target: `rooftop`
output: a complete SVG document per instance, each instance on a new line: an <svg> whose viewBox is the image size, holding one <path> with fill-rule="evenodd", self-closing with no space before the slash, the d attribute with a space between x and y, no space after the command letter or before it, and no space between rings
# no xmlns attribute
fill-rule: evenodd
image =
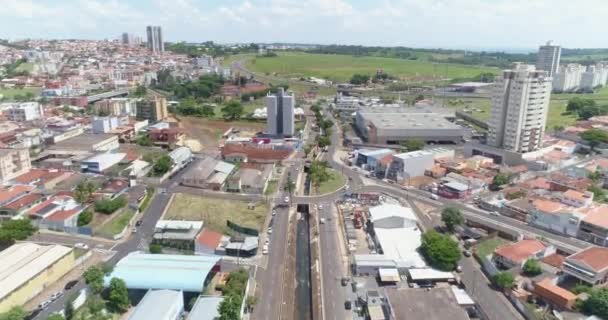
<svg viewBox="0 0 608 320"><path fill-rule="evenodd" d="M516 243L502 246L496 249L494 253L510 260L518 263L522 263L526 260L533 256L537 253L545 249L546 247L543 243L537 240L528 239L524 239Z"/></svg>
<svg viewBox="0 0 608 320"><path fill-rule="evenodd" d="M87 134L85 133L66 140L60 142L53 145L49 145L47 149L53 150L62 149L66 149L70 150L79 149L90 150L94 145L105 141L109 139L117 139L117 136L112 134Z"/></svg>
<svg viewBox="0 0 608 320"><path fill-rule="evenodd" d="M454 129L459 130L461 127L445 119L443 115L431 113L402 113L398 112L388 113L383 113L364 111L357 112L367 121L371 122L376 127L381 130L402 129L423 129L427 130L432 129Z"/></svg>
<svg viewBox="0 0 608 320"><path fill-rule="evenodd" d="M196 301L186 320L214 320L218 319L219 315L218 308L224 297L204 297L200 296Z"/></svg>
<svg viewBox="0 0 608 320"><path fill-rule="evenodd" d="M584 222L604 228L608 229L608 205L601 205L600 207L594 208L587 212L587 213L583 219Z"/></svg>
<svg viewBox="0 0 608 320"><path fill-rule="evenodd" d="M585 249L567 257L566 259L566 263L572 263L583 266L587 268L596 272L600 272L608 268L608 248L591 246L591 247Z"/></svg>
<svg viewBox="0 0 608 320"><path fill-rule="evenodd" d="M436 320L443 320L447 319L454 320L468 320L469 318L464 309L459 306L451 288L435 288L428 290L419 290L387 288L386 291L389 301L395 315L395 319L413 319Z"/></svg>
<svg viewBox="0 0 608 320"><path fill-rule="evenodd" d="M176 303L183 305L183 294L181 291L167 290L148 290L143 298L131 314L128 319L131 320L165 319L170 319L175 310L174 307Z"/></svg>

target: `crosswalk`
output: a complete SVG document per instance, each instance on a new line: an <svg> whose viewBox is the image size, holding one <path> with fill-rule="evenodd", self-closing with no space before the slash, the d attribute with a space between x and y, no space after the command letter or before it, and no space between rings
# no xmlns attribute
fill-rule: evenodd
<svg viewBox="0 0 608 320"><path fill-rule="evenodd" d="M140 250L145 251L147 251L149 248L147 243L145 239L143 238L141 238L137 248Z"/></svg>

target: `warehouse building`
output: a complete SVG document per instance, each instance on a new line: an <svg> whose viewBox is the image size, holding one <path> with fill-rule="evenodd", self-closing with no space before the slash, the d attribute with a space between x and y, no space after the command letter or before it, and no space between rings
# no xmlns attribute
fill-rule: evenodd
<svg viewBox="0 0 608 320"><path fill-rule="evenodd" d="M108 286L112 278L116 277L124 280L128 289L140 289L144 290L155 289L180 290L186 292L202 292L206 283L207 277L212 270L216 267L220 257L213 255L200 255L194 256L162 254L147 254L140 252L132 252L120 260L115 266L111 274L105 277L105 285Z"/></svg>
<svg viewBox="0 0 608 320"><path fill-rule="evenodd" d="M397 144L401 141L412 139L420 139L430 142L445 142L458 143L462 140L464 132L463 128L447 120L443 115L434 113L423 113L403 112L395 108L394 110L387 112L383 109L373 110L363 110L357 111L355 119L356 126L359 133L368 143L377 144Z"/></svg>
<svg viewBox="0 0 608 320"><path fill-rule="evenodd" d="M214 320L219 319L219 313L218 309L220 305L224 298L222 297L207 297L199 296L187 317L186 320Z"/></svg>
<svg viewBox="0 0 608 320"><path fill-rule="evenodd" d="M75 257L71 248L58 245L43 246L32 243L18 243L0 252L0 313L8 311L11 307L18 306L22 306L41 292L47 287L62 277L74 267Z"/></svg>
<svg viewBox="0 0 608 320"><path fill-rule="evenodd" d="M83 172L102 173L108 169L119 163L126 157L126 153L102 153L96 155L81 162L81 168Z"/></svg>
<svg viewBox="0 0 608 320"><path fill-rule="evenodd" d="M131 320L147 320L151 319L160 320L176 320L181 319L181 315L184 310L183 294L181 291L169 290L149 290L142 299L128 319Z"/></svg>

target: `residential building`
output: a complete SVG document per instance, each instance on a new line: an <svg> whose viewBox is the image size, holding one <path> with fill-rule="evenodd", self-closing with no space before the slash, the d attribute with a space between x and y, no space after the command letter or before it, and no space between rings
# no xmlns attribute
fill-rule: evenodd
<svg viewBox="0 0 608 320"><path fill-rule="evenodd" d="M266 164L268 165L259 164L261 165L246 163L248 164L242 164L238 172L232 177L228 179L226 191L239 192L250 194L262 194L266 189L268 180L272 173L272 165Z"/></svg>
<svg viewBox="0 0 608 320"><path fill-rule="evenodd" d="M31 169L31 165L30 154L28 149L6 149L0 148L0 180L3 184L27 172Z"/></svg>
<svg viewBox="0 0 608 320"><path fill-rule="evenodd" d="M586 68L579 64L569 64L564 66L560 66L557 73L553 75L553 79L552 86L554 92L565 92L572 91L578 89L581 83L581 79L582 75Z"/></svg>
<svg viewBox="0 0 608 320"><path fill-rule="evenodd" d="M147 320L151 319L164 320L179 320L184 310L184 299L182 291L170 290L148 290L135 309L128 318L128 320Z"/></svg>
<svg viewBox="0 0 608 320"><path fill-rule="evenodd" d="M63 228L73 228L77 227L78 216L86 209L76 201L73 197L66 195L55 195L28 210L27 214L31 219L42 221L48 228L46 229L57 229L63 232Z"/></svg>
<svg viewBox="0 0 608 320"><path fill-rule="evenodd" d="M18 122L22 122L36 120L43 118L43 110L41 105L37 102L27 102L25 103L14 104L12 108L8 109L7 118L12 121Z"/></svg>
<svg viewBox="0 0 608 320"><path fill-rule="evenodd" d="M564 273L577 279L587 283L592 286L600 285L604 285L608 279L608 248L591 246L591 247L585 249L567 257L563 265L563 269Z"/></svg>
<svg viewBox="0 0 608 320"><path fill-rule="evenodd" d="M132 47L139 45L141 38L131 33L122 33L121 38L121 42L122 44L127 46Z"/></svg>
<svg viewBox="0 0 608 320"><path fill-rule="evenodd" d="M179 147L168 154L171 158L173 162L174 166L172 170L174 172L183 168L187 165L192 161L192 151L187 147Z"/></svg>
<svg viewBox="0 0 608 320"><path fill-rule="evenodd" d="M147 26L146 30L147 34L147 48L151 51L156 54L162 54L164 51L164 42L163 38L162 29L160 26Z"/></svg>
<svg viewBox="0 0 608 320"><path fill-rule="evenodd" d="M136 116L136 99L130 98L113 98L101 100L95 103L94 106L95 111L107 114L111 116L127 115L132 116Z"/></svg>
<svg viewBox="0 0 608 320"><path fill-rule="evenodd" d="M492 107L487 140L490 146L520 153L534 151L540 148L545 129L550 97L552 80L546 71L537 71L533 66L516 63L513 69L503 71L502 75L497 77L493 88L492 99Z"/></svg>
<svg viewBox="0 0 608 320"><path fill-rule="evenodd" d="M578 238L597 245L608 247L608 206L603 205L589 211L580 222L577 235Z"/></svg>
<svg viewBox="0 0 608 320"><path fill-rule="evenodd" d="M587 92L591 92L597 87L606 85L607 80L608 76L608 66L601 64L592 65L588 66L586 71L582 73L580 85L580 89Z"/></svg>
<svg viewBox="0 0 608 320"><path fill-rule="evenodd" d="M168 246L170 246L184 249L186 248L191 249L195 249L195 241L203 226L203 221L163 220L158 220L155 226L153 238L153 242Z"/></svg>
<svg viewBox="0 0 608 320"><path fill-rule="evenodd" d="M566 205L556 201L544 199L537 199L532 201L532 209L529 213L529 224L550 231L574 237L576 236L579 227L579 223L585 214L574 207Z"/></svg>
<svg viewBox="0 0 608 320"><path fill-rule="evenodd" d="M96 134L99 133L108 133L119 126L118 119L117 117L93 117L92 124L92 132Z"/></svg>
<svg viewBox="0 0 608 320"><path fill-rule="evenodd" d="M285 93L284 88L279 88L276 94L269 94L266 96L267 118L267 134L274 136L293 136L295 128L294 125L295 117L294 119L295 97L292 93Z"/></svg>
<svg viewBox="0 0 608 320"><path fill-rule="evenodd" d="M559 67L561 54L561 47L558 45L553 45L552 41L548 41L545 45L540 46L538 53L536 65L536 69L539 70L546 71L549 77L551 77L557 73Z"/></svg>
<svg viewBox="0 0 608 320"><path fill-rule="evenodd" d="M504 268L508 269L516 267L523 267L523 264L529 259L541 259L547 256L554 254L556 251L555 247L545 245L542 241L531 239L525 239L515 243L502 246L495 250L492 260L498 265Z"/></svg>
<svg viewBox="0 0 608 320"><path fill-rule="evenodd" d="M62 277L71 270L74 266L75 257L71 248L58 245L43 246L27 242L15 244L0 252L0 313L6 312L16 306L23 306L29 301Z"/></svg>
<svg viewBox="0 0 608 320"><path fill-rule="evenodd" d="M164 120L168 117L167 100L163 95L153 93L148 95L144 98L139 100L136 105L136 116L137 120L147 120L150 122L155 122Z"/></svg>

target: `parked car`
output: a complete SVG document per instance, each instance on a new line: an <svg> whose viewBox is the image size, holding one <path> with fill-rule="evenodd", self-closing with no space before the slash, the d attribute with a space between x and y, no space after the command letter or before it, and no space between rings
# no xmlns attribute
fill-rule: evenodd
<svg viewBox="0 0 608 320"><path fill-rule="evenodd" d="M290 198L288 197L290 196L286 196L284 199L285 204L286 203L289 203Z"/></svg>
<svg viewBox="0 0 608 320"><path fill-rule="evenodd" d="M65 286L64 285L64 290L69 290L75 286L79 281L80 280L73 280L68 282L67 282Z"/></svg>
<svg viewBox="0 0 608 320"><path fill-rule="evenodd" d="M345 287L346 285L347 287L348 283L349 279L345 277L344 276L341 280L341 285Z"/></svg>
<svg viewBox="0 0 608 320"><path fill-rule="evenodd" d="M42 310L41 308L37 307L37 308L31 311L24 319L25 320L31 320L35 318Z"/></svg>
<svg viewBox="0 0 608 320"><path fill-rule="evenodd" d="M273 210L272 212L272 216L275 216L276 214L276 210Z"/></svg>
<svg viewBox="0 0 608 320"><path fill-rule="evenodd" d="M439 196L435 194L431 194L430 197L432 200L439 200Z"/></svg>
<svg viewBox="0 0 608 320"><path fill-rule="evenodd" d="M321 223L319 224L324 224L326 220L324 219L326 218L320 218L319 222Z"/></svg>
<svg viewBox="0 0 608 320"><path fill-rule="evenodd" d="M139 220L136 222L136 226L138 227L142 225L143 224L143 220Z"/></svg>
<svg viewBox="0 0 608 320"><path fill-rule="evenodd" d="M352 302L350 300L346 300L348 301L345 301L344 305L346 310L351 310L352 308Z"/></svg>
<svg viewBox="0 0 608 320"><path fill-rule="evenodd" d="M78 243L74 244L74 247L77 248L86 250L89 249L89 246L83 243Z"/></svg>
<svg viewBox="0 0 608 320"><path fill-rule="evenodd" d="M471 257L472 254L471 253L469 250L463 250L463 255L466 257Z"/></svg>
<svg viewBox="0 0 608 320"><path fill-rule="evenodd" d="M63 291L59 291L55 293L54 293L50 296L50 300L53 301L57 300L59 298L64 294Z"/></svg>
<svg viewBox="0 0 608 320"><path fill-rule="evenodd" d="M50 305L51 301L47 300L45 301L44 301L38 305L38 309L43 310Z"/></svg>

